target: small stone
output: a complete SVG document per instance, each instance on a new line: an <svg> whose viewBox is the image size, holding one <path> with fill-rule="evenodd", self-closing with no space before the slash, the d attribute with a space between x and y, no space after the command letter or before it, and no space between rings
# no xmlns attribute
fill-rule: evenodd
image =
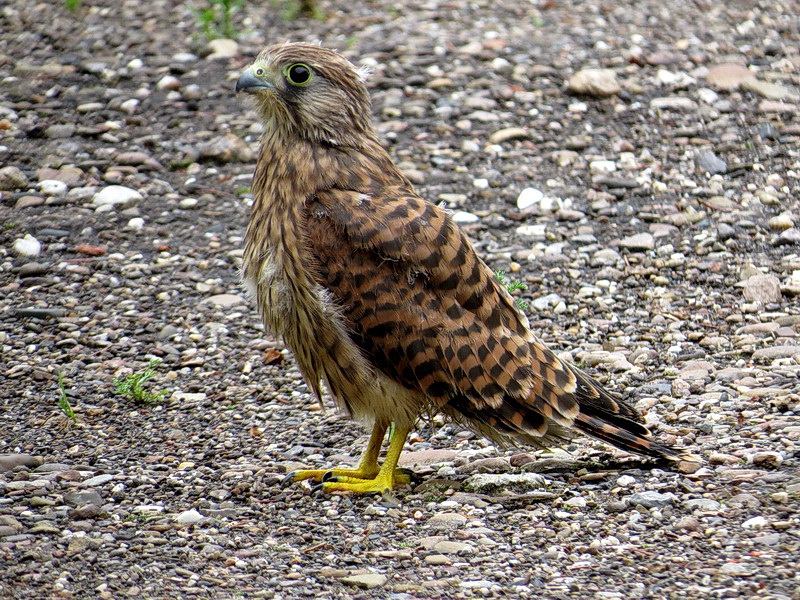
<svg viewBox="0 0 800 600"><path fill-rule="evenodd" d="M436 513L426 522L432 527L438 529L455 529L464 526L467 521L467 517L459 513Z"/></svg>
<svg viewBox="0 0 800 600"><path fill-rule="evenodd" d="M134 217L129 220L126 226L127 229L138 230L143 229L145 222L143 218L139 217Z"/></svg>
<svg viewBox="0 0 800 600"><path fill-rule="evenodd" d="M757 93L770 100L796 102L800 100L800 94L796 90L777 83L762 81L757 79L753 79L742 82L741 88Z"/></svg>
<svg viewBox="0 0 800 600"><path fill-rule="evenodd" d="M743 564L730 562L720 567L719 572L726 575L746 577L752 576L755 572L754 568Z"/></svg>
<svg viewBox="0 0 800 600"><path fill-rule="evenodd" d="M156 83L156 88L160 90L176 90L180 89L181 85L180 81L177 77L170 75L165 75Z"/></svg>
<svg viewBox="0 0 800 600"><path fill-rule="evenodd" d="M697 499L692 499L684 501L682 505L686 510L691 511L698 510L706 512L716 512L721 510L721 503L715 500L708 498L699 498Z"/></svg>
<svg viewBox="0 0 800 600"><path fill-rule="evenodd" d="M655 249L655 240L652 234L646 232L644 233L636 234L622 239L619 243L620 247L636 252L639 251L647 251Z"/></svg>
<svg viewBox="0 0 800 600"><path fill-rule="evenodd" d="M104 505L104 500L100 493L94 490L83 490L79 491L69 492L64 495L64 503L70 506L76 507L88 504L93 504L99 506Z"/></svg>
<svg viewBox="0 0 800 600"><path fill-rule="evenodd" d="M30 234L27 234L22 238L15 240L12 247L14 252L21 257L29 258L38 256L41 251L41 243L34 237Z"/></svg>
<svg viewBox="0 0 800 600"><path fill-rule="evenodd" d="M676 498L671 494L664 494L653 491L646 491L644 492L637 492L628 497L631 504L637 504L646 508L663 508L672 505Z"/></svg>
<svg viewBox="0 0 800 600"><path fill-rule="evenodd" d="M208 303L221 308L226 308L247 303L246 299L242 296L235 294L216 294L218 295L211 296L202 301L204 303Z"/></svg>
<svg viewBox="0 0 800 600"><path fill-rule="evenodd" d="M746 301L763 305L777 303L781 301L782 296L780 288L780 280L774 274L760 274L749 278L743 285L743 294Z"/></svg>
<svg viewBox="0 0 800 600"><path fill-rule="evenodd" d="M35 534L60 534L61 530L56 526L52 523L48 521L39 521L32 526L28 531L28 533Z"/></svg>
<svg viewBox="0 0 800 600"><path fill-rule="evenodd" d="M384 574L368 573L366 574L352 575L341 579L342 582L351 585L364 589L371 589L385 585L388 579Z"/></svg>
<svg viewBox="0 0 800 600"><path fill-rule="evenodd" d="M616 73L610 69L604 69L591 68L581 70L572 75L568 81L568 88L570 92L577 94L582 94L597 97L607 97L618 93L621 89L620 85L616 77Z"/></svg>
<svg viewBox="0 0 800 600"><path fill-rule="evenodd" d="M744 65L733 63L724 63L710 67L706 75L706 80L708 84L720 90L729 91L737 89L743 82L756 80L755 75Z"/></svg>
<svg viewBox="0 0 800 600"><path fill-rule="evenodd" d="M209 52L208 59L226 59L235 57L239 52L239 45L235 40L224 38L220 38L209 41L206 48Z"/></svg>
<svg viewBox="0 0 800 600"><path fill-rule="evenodd" d="M776 239L774 243L776 246L789 245L800 245L800 228L792 227L782 232Z"/></svg>
<svg viewBox="0 0 800 600"><path fill-rule="evenodd" d="M697 103L689 98L677 96L673 96L671 97L663 97L655 98L650 101L650 107L655 110L693 111L697 109Z"/></svg>
<svg viewBox="0 0 800 600"><path fill-rule="evenodd" d="M28 179L22 171L22 170L15 166L8 166L0 168L0 191L11 191L28 187Z"/></svg>
<svg viewBox="0 0 800 600"><path fill-rule="evenodd" d="M591 172L595 174L606 174L614 172L618 169L615 161L609 160L594 160L589 163L589 167Z"/></svg>
<svg viewBox="0 0 800 600"><path fill-rule="evenodd" d="M494 132L488 137L491 144L498 144L517 139L526 139L531 137L531 132L527 129L519 127L510 127L501 129Z"/></svg>
<svg viewBox="0 0 800 600"><path fill-rule="evenodd" d="M465 554L474 552L475 547L470 544L463 542L445 540L437 543L433 546L433 550L442 554Z"/></svg>
<svg viewBox="0 0 800 600"><path fill-rule="evenodd" d="M89 487L102 485L111 481L114 479L114 475L110 474L102 474L90 478L84 481L83 484L84 487Z"/></svg>
<svg viewBox="0 0 800 600"><path fill-rule="evenodd" d="M792 216L784 213L773 217L768 220L768 227L773 230L782 231L794 227L794 222Z"/></svg>
<svg viewBox="0 0 800 600"><path fill-rule="evenodd" d="M524 210L540 202L544 198L544 193L537 189L533 188L525 188L520 193L516 201L517 206L520 210Z"/></svg>
<svg viewBox="0 0 800 600"><path fill-rule="evenodd" d="M253 152L250 148L241 138L231 133L226 133L225 135L216 137L206 142L199 145L198 149L200 157L204 159L216 161L221 163L238 162L251 162L254 158Z"/></svg>
<svg viewBox="0 0 800 600"><path fill-rule="evenodd" d="M124 205L136 201L142 200L142 195L137 191L128 187L117 185L112 185L104 188L95 194L92 199L92 204L98 208L105 207L112 207L118 205Z"/></svg>
<svg viewBox="0 0 800 600"><path fill-rule="evenodd" d="M728 168L726 161L720 158L711 150L702 150L696 155L695 160L698 168L703 171L713 174L720 173L726 173Z"/></svg>
<svg viewBox="0 0 800 600"><path fill-rule="evenodd" d="M429 555L424 558L425 562L432 565L442 565L449 564L450 560L448 557L442 554L432 554L434 555Z"/></svg>
<svg viewBox="0 0 800 600"><path fill-rule="evenodd" d="M65 182L55 179L46 179L38 183L36 187L43 194L47 196L63 196L68 190L68 186Z"/></svg>
<svg viewBox="0 0 800 600"><path fill-rule="evenodd" d="M23 466L29 468L35 468L41 465L43 461L39 458L28 454L18 453L13 453L11 454L0 454L0 473L11 471L18 467Z"/></svg>
<svg viewBox="0 0 800 600"><path fill-rule="evenodd" d="M470 224L474 223L479 222L480 218L476 215L472 213L465 211L455 211L452 215L453 221L458 224Z"/></svg>
<svg viewBox="0 0 800 600"><path fill-rule="evenodd" d="M182 524L193 524L197 523L205 517L201 513L194 509L190 509L179 514L175 518L175 522Z"/></svg>
<svg viewBox="0 0 800 600"><path fill-rule="evenodd" d="M45 203L45 199L39 196L26 195L18 198L18 199L15 205L15 209L23 209L42 205Z"/></svg>
<svg viewBox="0 0 800 600"><path fill-rule="evenodd" d="M762 516L757 516L746 520L742 524L742 528L759 528L767 526L769 524L766 518Z"/></svg>
<svg viewBox="0 0 800 600"><path fill-rule="evenodd" d="M548 479L541 475L536 473L523 473L493 474L477 474L472 476L465 482L464 487L477 493L483 493L490 494L495 493L501 490L512 490L518 492L523 492L542 488L548 484Z"/></svg>

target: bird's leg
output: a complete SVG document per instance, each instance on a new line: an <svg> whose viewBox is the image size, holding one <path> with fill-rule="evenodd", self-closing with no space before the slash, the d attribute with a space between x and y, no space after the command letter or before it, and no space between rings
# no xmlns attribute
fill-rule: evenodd
<svg viewBox="0 0 800 600"><path fill-rule="evenodd" d="M390 492L396 484L410 483L409 473L396 467L407 437L410 431L410 427L396 427L393 433L385 459L377 474L372 478L368 479L353 477L346 475L336 475L335 470L333 475L324 479L321 487L325 492L342 491L348 491L356 493L365 493L378 492L384 494Z"/></svg>
<svg viewBox="0 0 800 600"><path fill-rule="evenodd" d="M284 480L292 482L310 479L319 482L338 480L342 478L357 480L372 480L379 474L380 470L377 460L388 425L375 423L367 446L357 467L353 469L338 468L332 469L306 470L299 470L288 474ZM407 472L398 470L395 476L396 483L410 483L410 478ZM399 433L395 430L395 436ZM405 435L402 440L405 441Z"/></svg>

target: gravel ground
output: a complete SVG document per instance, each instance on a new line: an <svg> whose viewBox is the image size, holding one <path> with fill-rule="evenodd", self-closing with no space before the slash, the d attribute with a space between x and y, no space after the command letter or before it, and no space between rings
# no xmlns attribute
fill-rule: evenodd
<svg viewBox="0 0 800 600"><path fill-rule="evenodd" d="M206 43L189 8L168 1L85 0L74 15L57 2L4 1L0 12L0 598L599 598L723 598L800 599L800 150L800 35L797 2L505 2L320 2L323 19L284 20L270 2L252 2L238 15L239 45ZM540 336L635 403L663 441L689 448L706 462L664 471L584 438L553 452L501 448L441 421L422 423L403 456L419 480L393 498L312 495L306 483L282 487L282 475L295 467L353 463L367 435L309 394L290 355L265 333L239 285L238 274L258 132L251 109L231 92L237 75L264 44L280 40L319 41L374 69L370 84L378 127L394 158L427 198L447 204L492 267L527 285L520 295ZM138 373L155 357L161 360L145 390L165 395L148 403L115 393L114 380ZM76 421L59 409L59 372Z"/></svg>

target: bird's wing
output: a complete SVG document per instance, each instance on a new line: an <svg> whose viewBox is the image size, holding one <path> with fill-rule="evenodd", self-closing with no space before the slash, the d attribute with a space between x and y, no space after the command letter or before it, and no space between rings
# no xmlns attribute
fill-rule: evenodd
<svg viewBox="0 0 800 600"><path fill-rule="evenodd" d="M446 212L420 198L408 188L396 185L378 196L343 190L326 190L307 202L306 223L308 247L319 283L330 291L339 306L357 344L376 367L406 387L426 393L434 408L453 407L468 419L504 433L536 437L546 436L549 424L558 428L607 429L606 438L613 437L617 428L635 429L637 435L648 435L636 411L609 395L593 380L574 367L560 360L533 336L524 317L488 267L477 256L471 246Z"/></svg>

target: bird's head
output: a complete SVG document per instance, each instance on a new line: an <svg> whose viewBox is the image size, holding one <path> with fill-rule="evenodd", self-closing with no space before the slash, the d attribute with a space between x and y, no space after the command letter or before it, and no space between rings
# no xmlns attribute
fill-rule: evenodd
<svg viewBox="0 0 800 600"><path fill-rule="evenodd" d="M251 94L255 99L257 109L264 122L267 134L289 137L281 141L288 142L298 138L336 146L357 145L365 134L372 134L370 99L364 83L364 74L335 51L318 46L300 43L269 45L259 55L252 65L242 73L236 85L236 92Z"/></svg>

